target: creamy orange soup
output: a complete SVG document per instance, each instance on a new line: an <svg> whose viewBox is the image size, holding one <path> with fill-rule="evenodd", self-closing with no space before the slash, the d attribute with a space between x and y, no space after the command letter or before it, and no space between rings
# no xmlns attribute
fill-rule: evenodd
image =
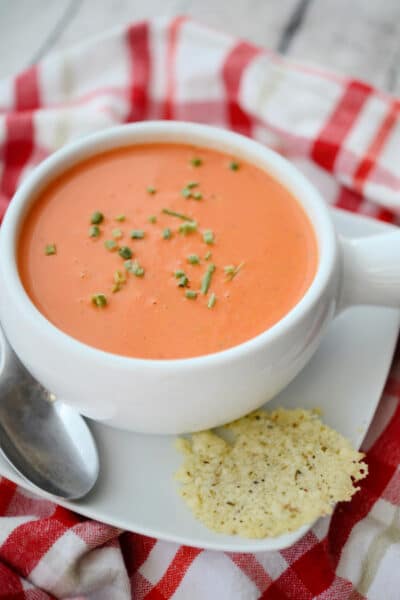
<svg viewBox="0 0 400 600"><path fill-rule="evenodd" d="M253 165L212 150L183 145L151 144L121 148L98 155L71 169L53 182L36 200L26 218L20 235L18 256L20 276L27 293L40 312L58 328L88 345L117 354L141 358L164 359L192 357L224 350L256 336L276 323L298 302L310 285L317 268L317 244L311 224L297 201L278 181Z"/></svg>

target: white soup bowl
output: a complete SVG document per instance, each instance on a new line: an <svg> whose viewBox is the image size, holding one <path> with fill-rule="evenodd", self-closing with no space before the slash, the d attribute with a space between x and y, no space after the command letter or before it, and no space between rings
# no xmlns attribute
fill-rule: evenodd
<svg viewBox="0 0 400 600"><path fill-rule="evenodd" d="M327 208L319 193L295 167L273 151L240 135L213 127L181 122L146 122L113 128L79 140L50 156L22 183L9 206L0 231L0 318L7 336L20 359L31 373L61 400L83 414L111 425L133 431L160 434L176 434L217 426L242 416L259 407L285 387L307 363L317 348L330 321L345 307L354 304L400 305L400 233L396 232L357 241L338 240ZM93 155L113 148L153 142L184 143L211 148L234 155L270 173L294 194L311 221L317 238L319 256L317 270L311 285L299 302L273 327L244 343L214 354L179 360L149 360L119 356L88 346L58 329L39 312L26 293L19 276L16 253L19 232L26 213L37 195L57 176L77 163Z"/></svg>

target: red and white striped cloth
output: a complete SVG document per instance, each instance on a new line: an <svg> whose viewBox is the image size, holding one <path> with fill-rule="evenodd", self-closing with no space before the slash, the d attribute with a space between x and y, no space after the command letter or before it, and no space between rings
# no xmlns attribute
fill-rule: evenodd
<svg viewBox="0 0 400 600"><path fill-rule="evenodd" d="M328 203L390 222L397 222L400 214L400 102L364 83L291 62L267 51L182 18L133 24L49 58L17 76L0 81L0 218L21 179L48 154L77 137L121 123L146 119L180 119L209 123L241 132L271 146L287 156L316 183ZM339 505L331 518L321 519L304 538L288 550L250 555L208 552L159 541L94 522L38 498L2 478L0 482L0 599L42 600L52 598L122 600L206 599L325 600L400 600L400 351L396 359L366 444L369 474L351 503Z"/></svg>

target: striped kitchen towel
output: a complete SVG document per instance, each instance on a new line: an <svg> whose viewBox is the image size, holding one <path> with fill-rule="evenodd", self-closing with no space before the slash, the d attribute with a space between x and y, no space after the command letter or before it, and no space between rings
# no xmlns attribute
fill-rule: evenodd
<svg viewBox="0 0 400 600"><path fill-rule="evenodd" d="M400 217L400 102L361 81L351 80L312 67L294 63L265 50L183 18L136 23L48 58L17 76L0 81L0 219L20 181L46 156L71 140L116 124L147 119L174 119L195 121L232 129L273 147L295 163L318 187L329 204L397 224ZM400 356L398 352L374 421L365 443L369 473L351 502L338 505L332 517L321 519L303 539L287 550L249 555L209 552L160 541L89 520L19 488L4 478L0 480L0 599L42 600L52 598L122 600L203 600L250 600L260 598L267 600L347 600L400 600Z"/></svg>

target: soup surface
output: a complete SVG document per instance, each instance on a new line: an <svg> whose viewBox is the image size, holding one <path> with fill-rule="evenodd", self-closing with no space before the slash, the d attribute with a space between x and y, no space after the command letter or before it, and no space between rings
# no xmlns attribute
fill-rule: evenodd
<svg viewBox="0 0 400 600"><path fill-rule="evenodd" d="M310 285L317 267L317 244L311 224L297 201L279 182L257 167L212 150L177 144L150 144L122 148L98 155L67 171L46 188L35 201L24 222L19 241L18 256L20 276L27 293L40 312L58 328L87 344L112 353L141 358L165 359L193 357L223 350L250 339L275 324L297 303Z"/></svg>

